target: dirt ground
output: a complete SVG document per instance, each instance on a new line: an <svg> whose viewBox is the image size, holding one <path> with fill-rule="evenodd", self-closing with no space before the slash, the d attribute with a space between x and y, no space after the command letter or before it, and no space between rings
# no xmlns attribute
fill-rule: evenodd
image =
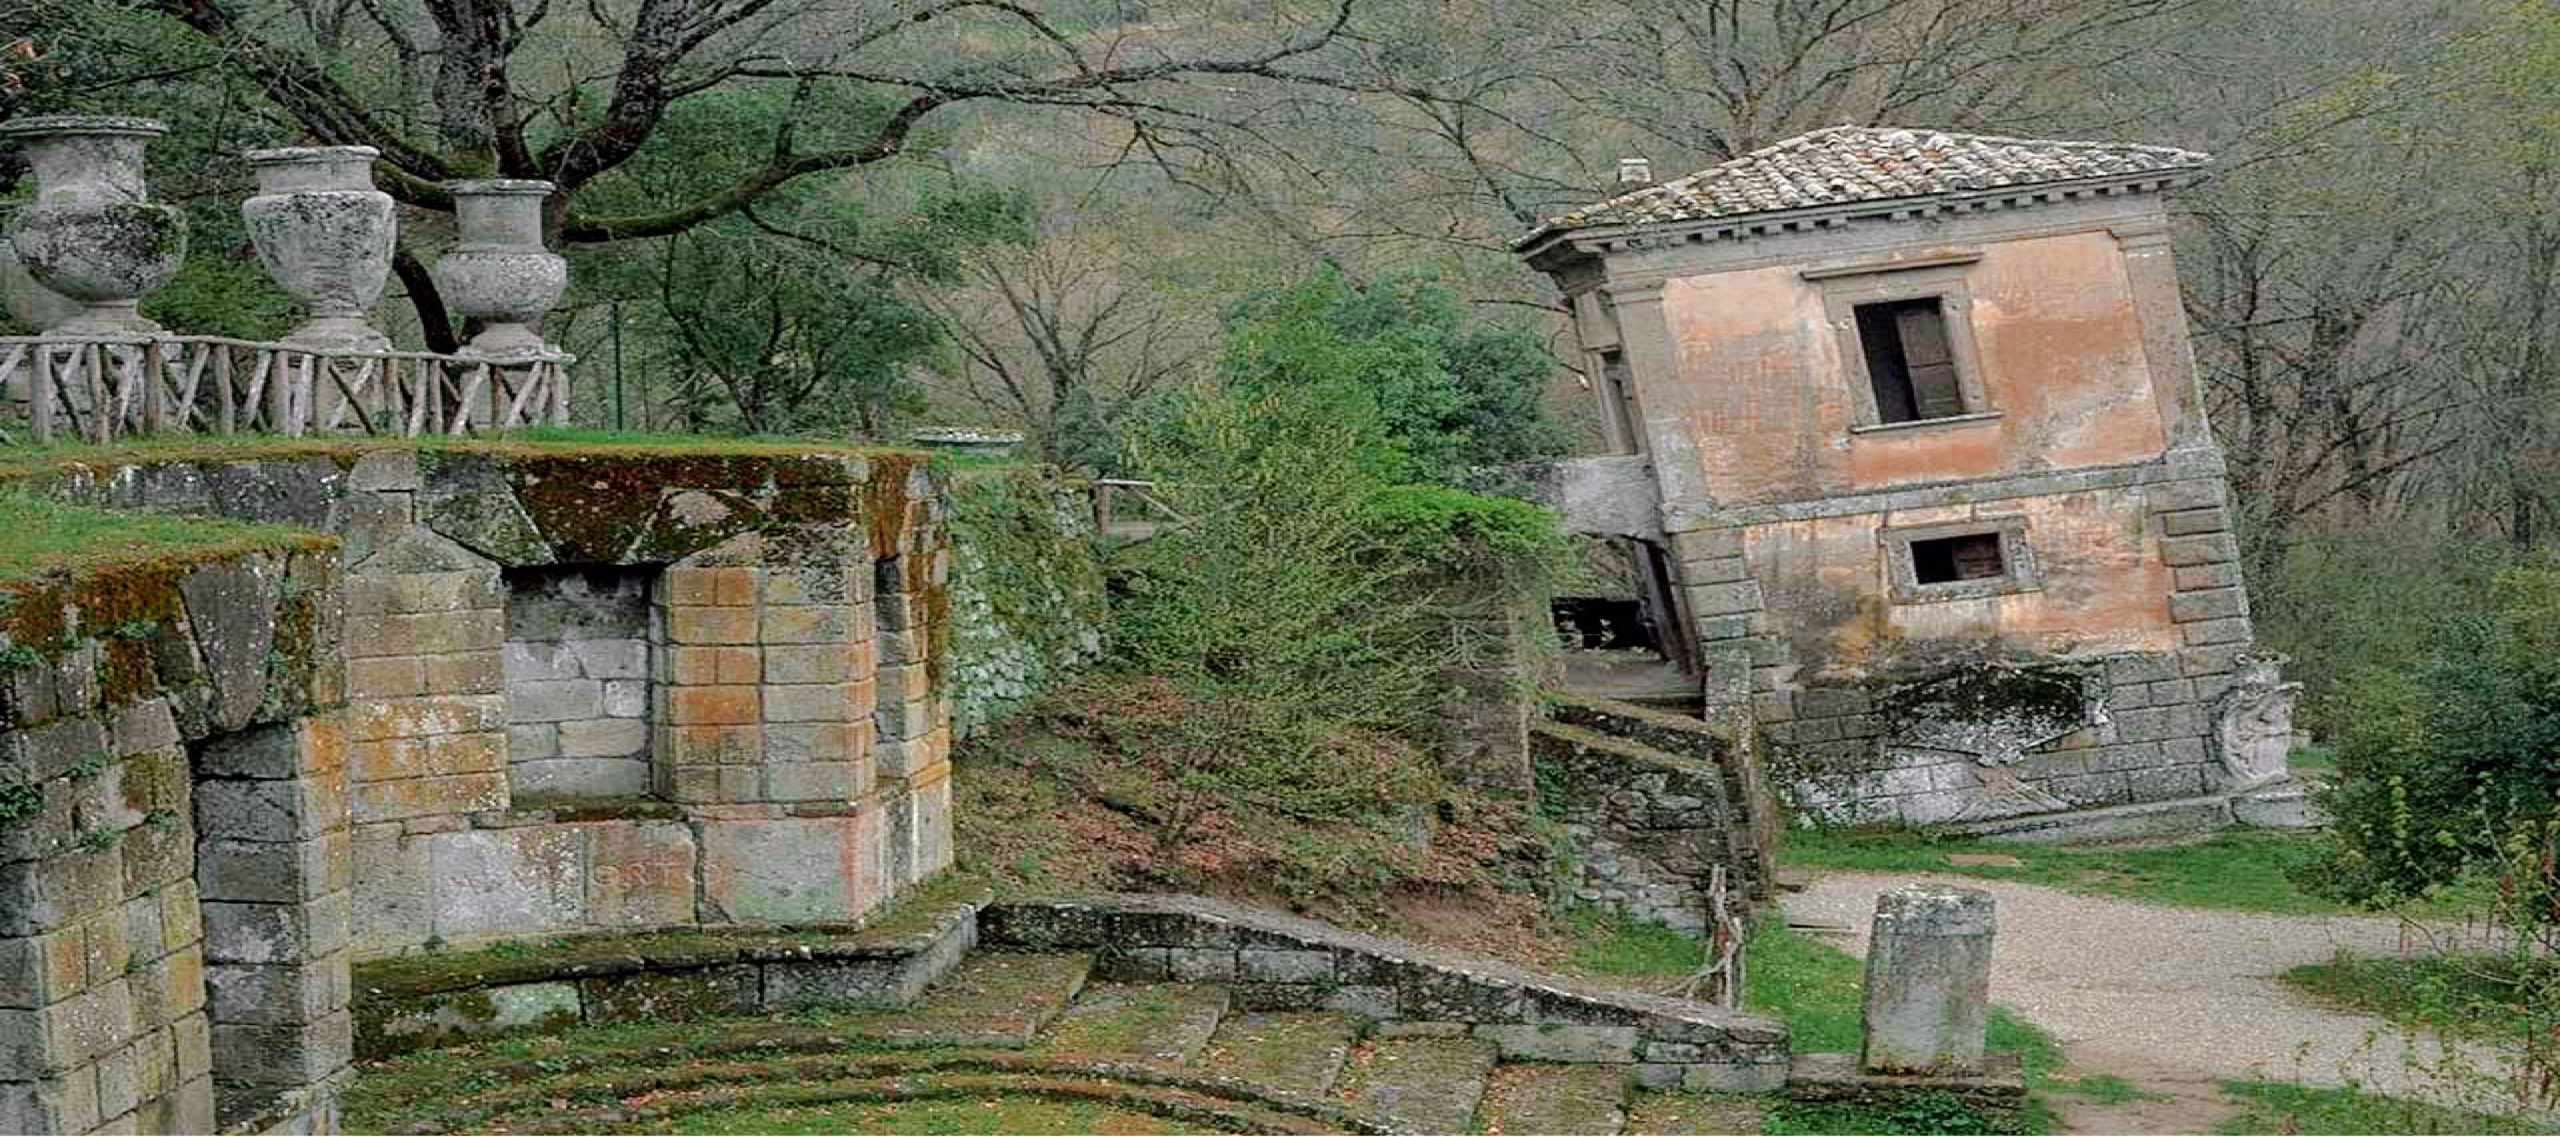
<svg viewBox="0 0 2560 1137"><path fill-rule="evenodd" d="M2065 1093L2053 1097L2065 1133L2208 1133L2236 1110L2219 1092L2225 1079L2272 1079L2323 1085L2355 1084L2385 1093L2455 1105L2493 1105L2484 1087L2436 1075L2441 1043L2409 1038L2380 1019L2313 1005L2276 979L2291 966L2328 960L2341 950L2374 956L2424 948L2424 937L2391 918L2293 916L2170 907L1971 878L1824 873L1785 900L1791 922L1840 928L1834 942L1860 955L1878 893L1926 878L1990 891L1998 906L1991 996L2057 1036L2071 1066L2061 1077L2098 1073L2120 1076L2158 1098L2107 1104Z"/></svg>

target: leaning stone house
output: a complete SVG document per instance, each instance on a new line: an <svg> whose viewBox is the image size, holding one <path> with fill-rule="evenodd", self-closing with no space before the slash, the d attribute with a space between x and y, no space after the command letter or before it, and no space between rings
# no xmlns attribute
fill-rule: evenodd
<svg viewBox="0 0 2560 1137"><path fill-rule="evenodd" d="M1516 247L1564 290L1615 454L1575 462L1564 497L1578 529L1639 540L1669 652L1698 673L1712 705L1749 702L1768 735L1794 755L1803 799L1842 819L1929 823L2055 814L2130 803L2199 800L2263 779L2215 738L2226 710L2255 711L2289 695L2247 667L2253 631L2226 500L2225 465L2203 410L2172 258L2165 194L2200 176L2206 155L2154 146L2038 141L1865 127L1823 129L1548 220Z"/></svg>

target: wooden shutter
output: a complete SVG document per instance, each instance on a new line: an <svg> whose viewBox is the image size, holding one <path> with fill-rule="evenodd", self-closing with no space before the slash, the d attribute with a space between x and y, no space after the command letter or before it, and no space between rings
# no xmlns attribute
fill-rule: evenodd
<svg viewBox="0 0 2560 1137"><path fill-rule="evenodd" d="M1939 300L1932 299L1896 306L1895 323L1918 419L1947 418L1965 413L1950 340Z"/></svg>

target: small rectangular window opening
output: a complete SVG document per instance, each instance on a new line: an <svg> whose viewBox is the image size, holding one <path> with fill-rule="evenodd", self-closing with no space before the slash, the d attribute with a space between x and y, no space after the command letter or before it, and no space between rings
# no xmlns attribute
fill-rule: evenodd
<svg viewBox="0 0 2560 1137"><path fill-rule="evenodd" d="M1985 533L1926 540L1915 540L1910 543L1915 583L1925 585L1999 578L2007 574L2000 534Z"/></svg>
<svg viewBox="0 0 2560 1137"><path fill-rule="evenodd" d="M1881 424L1888 424L1958 416L1966 413L1941 299L1929 297L1858 305L1853 309Z"/></svg>

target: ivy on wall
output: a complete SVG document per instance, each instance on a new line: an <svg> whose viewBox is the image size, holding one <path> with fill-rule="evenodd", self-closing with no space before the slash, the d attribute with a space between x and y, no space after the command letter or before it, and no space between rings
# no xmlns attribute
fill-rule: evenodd
<svg viewBox="0 0 2560 1137"><path fill-rule="evenodd" d="M1108 616L1103 572L1085 499L1044 469L1022 466L953 466L948 471L954 558L950 578L950 660L954 737L965 738L1045 690L1073 676L1102 652Z"/></svg>

